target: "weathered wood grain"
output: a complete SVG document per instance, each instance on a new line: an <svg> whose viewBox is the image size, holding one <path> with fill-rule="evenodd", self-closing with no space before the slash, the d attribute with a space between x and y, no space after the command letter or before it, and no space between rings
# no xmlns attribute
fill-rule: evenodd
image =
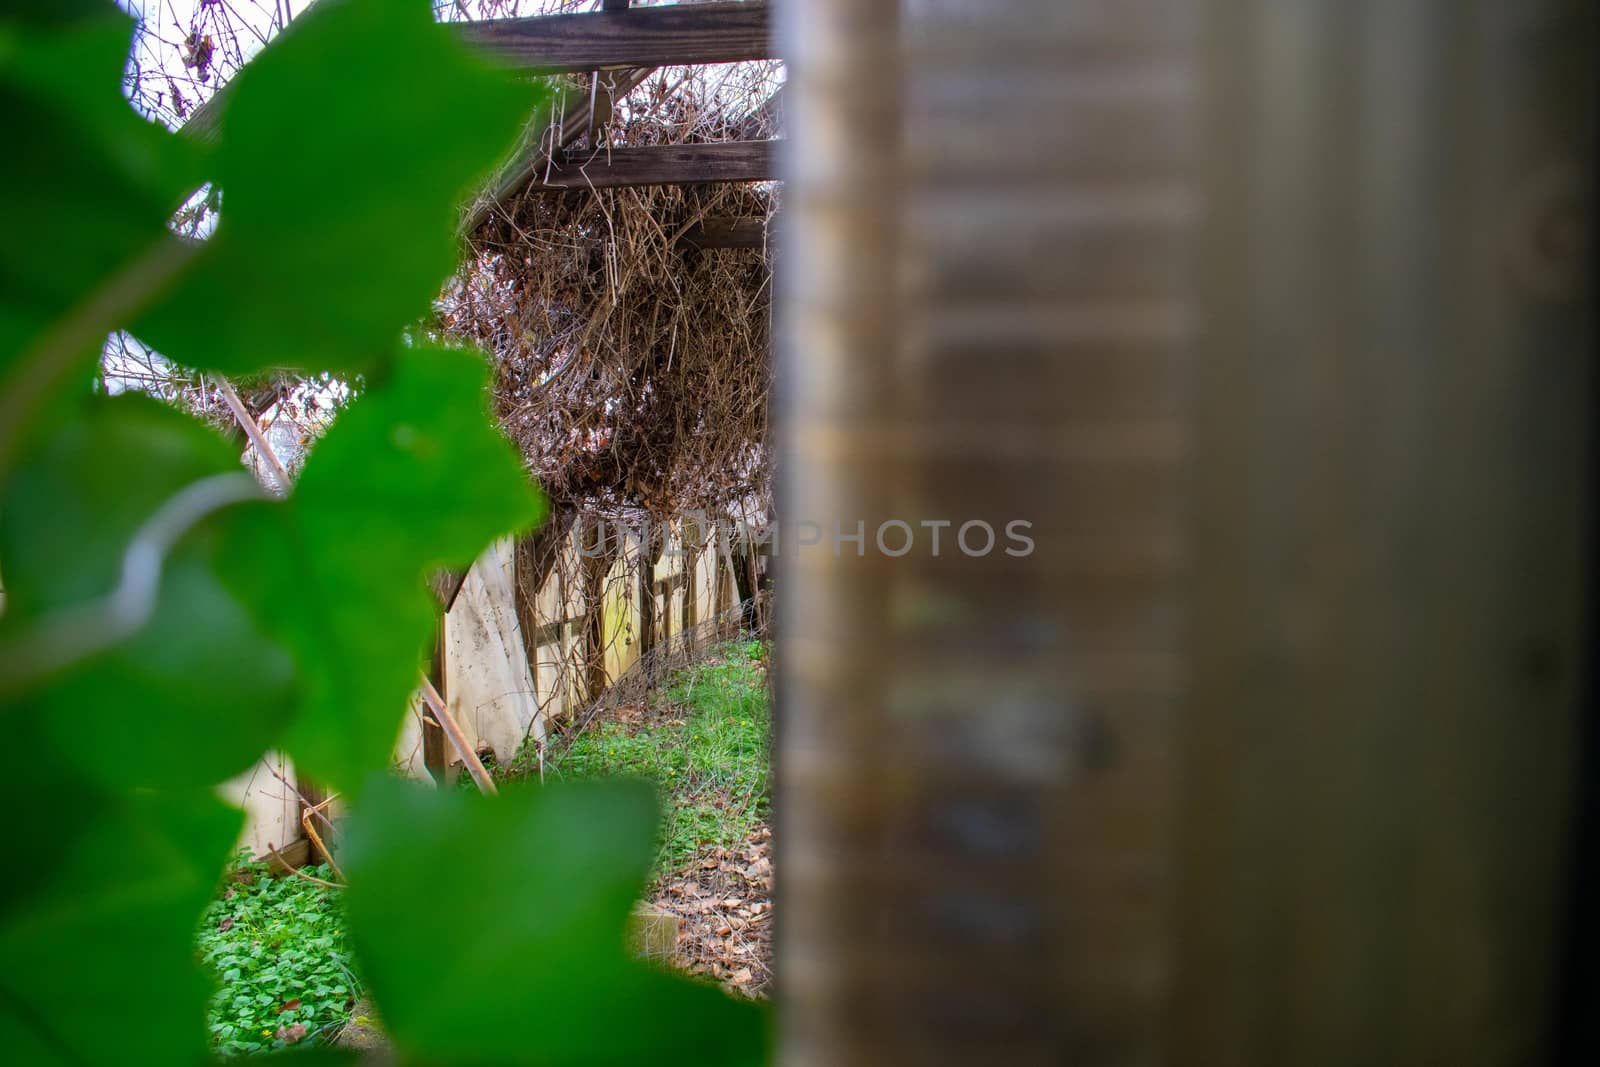
<svg viewBox="0 0 1600 1067"><path fill-rule="evenodd" d="M575 73L609 68L733 62L773 58L768 3L745 2L681 5L490 20L461 24L462 38L504 61L525 69L549 73Z"/></svg>
<svg viewBox="0 0 1600 1067"><path fill-rule="evenodd" d="M557 156L546 172L534 176L530 189L603 188L656 185L775 180L778 176L775 142L759 141L621 148Z"/></svg>
<svg viewBox="0 0 1600 1067"><path fill-rule="evenodd" d="M758 249L766 247L772 239L767 219L752 217L717 217L706 219L688 228L680 239L684 244L701 249Z"/></svg>
<svg viewBox="0 0 1600 1067"><path fill-rule="evenodd" d="M774 57L770 28L770 5L764 2L729 2L639 9L608 8L600 11L491 20L450 25L466 42L513 66L538 73L578 73L619 68L734 62ZM218 137L229 94L225 87L194 111L183 128L186 135L209 141Z"/></svg>

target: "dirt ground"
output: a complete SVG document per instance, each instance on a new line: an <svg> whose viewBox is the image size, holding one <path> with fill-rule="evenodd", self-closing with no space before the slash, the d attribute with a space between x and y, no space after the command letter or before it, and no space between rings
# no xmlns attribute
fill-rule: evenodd
<svg viewBox="0 0 1600 1067"><path fill-rule="evenodd" d="M659 885L650 902L654 907L678 916L682 923L673 962L685 971L712 978L733 992L759 999L769 995L772 981L773 873L770 824L761 823L739 847L708 850L689 873Z"/></svg>

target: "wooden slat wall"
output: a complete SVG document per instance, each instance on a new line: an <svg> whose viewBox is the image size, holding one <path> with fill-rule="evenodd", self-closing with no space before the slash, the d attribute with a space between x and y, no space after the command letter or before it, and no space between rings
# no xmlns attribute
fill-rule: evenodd
<svg viewBox="0 0 1600 1067"><path fill-rule="evenodd" d="M597 629L590 620L591 609L580 579L584 570L577 539L586 535L578 525L562 539L561 558L552 567L529 615L532 623L535 687L542 715L548 719L561 718L587 705L599 694L595 682L617 682L646 652L665 647L684 653L695 647L689 630L701 621L713 620L738 606L735 584L727 578L725 556L715 550L715 530L701 530L685 519L672 526L652 560L643 560L638 538L628 538L598 565L603 575L598 606L603 616ZM651 571L648 593L654 624L647 634L642 622L639 573L647 561ZM588 670L595 635L601 639L603 674L596 677Z"/></svg>

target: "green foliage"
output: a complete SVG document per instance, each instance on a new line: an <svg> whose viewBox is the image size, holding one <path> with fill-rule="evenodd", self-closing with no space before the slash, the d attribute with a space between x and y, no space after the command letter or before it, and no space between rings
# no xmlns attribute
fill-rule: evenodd
<svg viewBox="0 0 1600 1067"><path fill-rule="evenodd" d="M494 538L537 521L542 504L486 412L485 367L474 353L407 346L403 339L453 265L454 200L497 160L542 92L471 57L431 21L428 0L324 0L251 64L231 97L215 151L139 121L119 92L131 25L109 2L0 8L0 131L11 150L0 163L0 566L9 590L0 630L1 804L17 815L7 879L0 880L0 1045L15 1064L193 1064L206 1058L209 979L195 952L195 933L242 822L212 791L266 747L283 750L354 803L349 934L406 1061L633 1063L669 1057L736 1063L761 1056L764 1024L755 1010L636 965L621 952L624 918L649 854L651 810L634 792L604 789L508 796L496 804L367 781L386 761L434 621L422 578L430 567L465 564ZM188 494L240 470L229 447L197 421L141 398L92 396L87 384L100 339L124 327L178 363L239 373L291 366L311 374L360 372L365 386L320 442L289 499L207 504L174 527L171 544L137 536ZM234 917L251 942L201 936L202 950L227 978L232 1019L294 999L316 1024L350 990L338 934L307 933L327 899L284 901L272 920L264 882L260 910ZM215 238L191 248L167 234L169 213L208 181L223 208ZM154 608L118 592L148 582ZM233 1049L270 1027L255 1030L218 1035Z"/></svg>
<svg viewBox="0 0 1600 1067"><path fill-rule="evenodd" d="M36 372L47 385L93 365L100 341L91 332L58 367L31 367L22 357L91 293L165 237L167 218L200 180L199 154L192 145L156 130L136 116L121 93L121 76L133 29L132 20L107 3L11 5L0 19L0 112L7 149L0 154L0 299L0 446L44 418L54 405L26 380ZM9 463L10 447L0 447L0 477Z"/></svg>
<svg viewBox="0 0 1600 1067"><path fill-rule="evenodd" d="M168 558L152 623L126 641L85 661L30 697L30 714L38 720L56 750L85 773L114 785L204 786L244 769L278 736L295 703L294 667L287 653L261 631L248 607L228 590L215 572L223 542L209 529L183 541ZM20 464L0 501L0 554L8 584L8 613L0 619L0 636L24 631L41 616L92 602L118 581L123 548L152 511L186 484L239 467L226 444L198 422L147 397L91 398ZM217 708L228 707L229 729L218 729Z"/></svg>
<svg viewBox="0 0 1600 1067"><path fill-rule="evenodd" d="M200 263L172 299L157 304L141 320L139 333L155 347L186 364L236 373L274 367L365 369L388 358L404 324L424 313L456 258L454 203L468 190L471 178L500 155L537 100L530 89L485 68L433 19L428 3L320 0L277 45L246 67L230 89L215 169L224 191L222 220Z"/></svg>
<svg viewBox="0 0 1600 1067"><path fill-rule="evenodd" d="M770 702L765 678L757 663L764 658L764 647L760 641L741 641L724 646L716 660L680 671L667 686L664 704L652 709L648 719L607 721L575 734L568 745L552 754L546 773L577 779L626 776L648 779L660 789L665 801L665 815L658 840L656 870L661 876L684 872L705 846L731 847L744 840L767 813L770 796Z"/></svg>
<svg viewBox="0 0 1600 1067"><path fill-rule="evenodd" d="M206 908L197 939L202 961L220 985L211 999L209 1029L216 1049L225 1055L260 1052L305 1042L316 1043L331 1038L346 1021L359 991L340 892L297 877L270 878L264 865L251 863L245 856L237 866L237 878ZM303 1037L287 1042L278 1033L297 1024L306 1028ZM326 881L334 876L326 864L307 869L306 873Z"/></svg>
<svg viewBox="0 0 1600 1067"><path fill-rule="evenodd" d="M195 1063L207 1049L201 1023L208 982L193 960L194 920L213 892L219 870L242 826L239 814L204 793L104 793L88 783L53 775L37 763L44 753L22 729L0 761L7 775L3 794L9 810L20 814L18 851L0 902L0 1042L11 1064L112 1064L128 1062L129 1041L136 1042L142 1063ZM32 813L48 797L48 819Z"/></svg>
<svg viewBox="0 0 1600 1067"><path fill-rule="evenodd" d="M487 798L380 778L369 787L369 813L353 827L348 847L349 913L365 975L395 1038L420 1058L432 1063L761 1063L766 1058L766 1036L760 1014L735 1005L717 990L656 971L627 954L623 931L649 863L655 812L650 790L637 783L590 783L551 790L512 782L498 798Z"/></svg>
<svg viewBox="0 0 1600 1067"><path fill-rule="evenodd" d="M513 450L483 417L487 367L474 353L421 347L404 350L387 376L349 406L310 455L291 500L254 509L233 526L241 545L230 574L235 586L266 609L272 626L300 658L307 699L284 744L314 776L351 791L387 763L397 728L397 712L414 689L424 647L434 635L436 608L421 579L432 566L468 566L494 532L528 527L539 519L542 507ZM287 580L300 595L278 596Z"/></svg>

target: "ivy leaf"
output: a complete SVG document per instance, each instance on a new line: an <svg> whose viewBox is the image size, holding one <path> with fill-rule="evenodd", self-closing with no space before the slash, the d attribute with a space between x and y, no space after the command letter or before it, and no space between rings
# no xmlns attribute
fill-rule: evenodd
<svg viewBox="0 0 1600 1067"><path fill-rule="evenodd" d="M294 667L286 652L263 634L250 611L220 582L214 567L226 550L214 521L202 524L167 555L153 617L138 632L114 647L70 666L29 697L29 712L67 760L98 781L114 785L208 786L246 768L282 732L295 706ZM206 426L149 397L89 397L74 418L59 426L19 466L0 505L0 566L7 579L8 608L0 623L0 641L14 641L60 611L104 598L120 581L124 553L139 527L176 492L209 476L234 471L247 478L229 446Z"/></svg>
<svg viewBox="0 0 1600 1067"><path fill-rule="evenodd" d="M231 89L216 160L223 196L222 218L198 265L175 294L144 317L135 330L161 352L187 365L240 373L275 367L346 371L363 370L394 349L402 325L425 313L457 258L453 205L507 149L545 90L517 82L470 54L448 29L434 22L428 0L321 0L239 74Z"/></svg>
<svg viewBox="0 0 1600 1067"><path fill-rule="evenodd" d="M364 392L337 420L310 455L290 501L258 512L240 533L250 539L233 574L234 584L272 615L269 625L296 653L306 688L306 703L283 744L301 766L320 780L354 790L371 770L386 765L437 618L437 608L422 579L438 567L467 567L494 537L531 526L542 517L543 503L510 443L493 427L486 405L487 366L477 352L423 347L401 351L389 379Z"/></svg>
<svg viewBox="0 0 1600 1067"><path fill-rule="evenodd" d="M47 1064L128 1063L132 1049L141 1063L197 1063L206 1056L205 1014L210 984L194 956L193 931L242 823L242 815L206 793L110 796L86 783L32 775L14 764L40 757L36 747L4 757L8 772L20 770L27 789L9 772L3 792L10 810L23 810L50 789L51 819L21 819L14 832L24 838L22 850L34 863L14 868L0 913L0 1040L10 1062Z"/></svg>
<svg viewBox="0 0 1600 1067"><path fill-rule="evenodd" d="M0 287L0 398L15 388L24 354L43 334L117 274L167 239L167 223L173 211L200 182L202 157L197 147L145 121L133 111L122 91L122 79L134 27L133 20L107 2L32 5L0 15L0 136L9 149L0 154ZM18 434L21 421L38 422L45 409L42 395L21 410L1 409L8 435ZM77 355L75 367L87 370L99 354L99 338ZM71 378L70 366L53 375L59 382Z"/></svg>
<svg viewBox="0 0 1600 1067"><path fill-rule="evenodd" d="M352 821L347 846L347 914L369 987L398 1046L421 1063L632 1065L642 1063L752 1064L766 1062L768 1034L761 1007L731 999L715 989L657 971L627 953L624 930L653 853L655 812L650 789L640 782L568 783L552 787L512 786L493 799L430 789L387 778L371 783Z"/></svg>

